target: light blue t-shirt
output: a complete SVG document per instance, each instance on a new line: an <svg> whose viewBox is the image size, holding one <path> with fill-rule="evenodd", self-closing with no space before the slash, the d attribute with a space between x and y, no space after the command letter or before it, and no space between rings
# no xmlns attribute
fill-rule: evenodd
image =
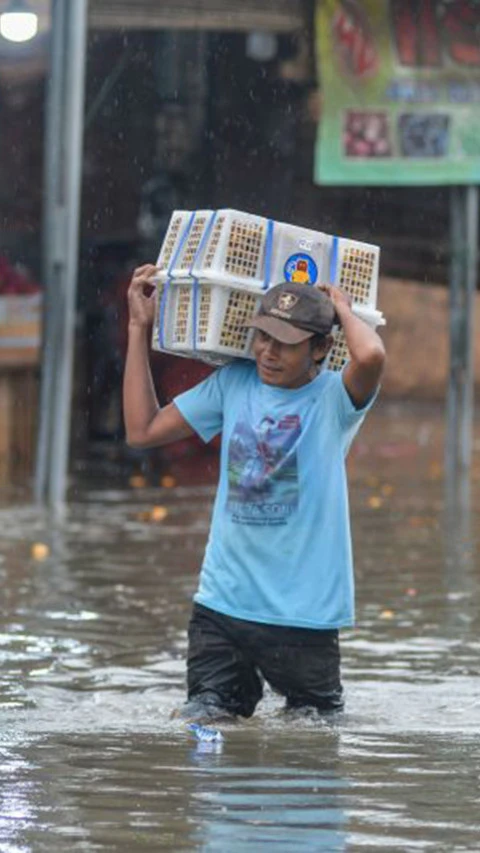
<svg viewBox="0 0 480 853"><path fill-rule="evenodd" d="M241 619L270 624L322 629L351 625L354 617L354 585L345 458L352 440L372 402L358 411L346 391L341 374L324 370L314 380L297 389L285 389L261 383L254 362L236 361L221 369L173 401L184 418L206 443L222 431L220 476L209 536L195 601L214 610Z"/></svg>

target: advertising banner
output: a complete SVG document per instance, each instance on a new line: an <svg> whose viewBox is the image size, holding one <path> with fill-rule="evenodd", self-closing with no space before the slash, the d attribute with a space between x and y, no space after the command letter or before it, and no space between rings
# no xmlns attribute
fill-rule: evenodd
<svg viewBox="0 0 480 853"><path fill-rule="evenodd" d="M316 0L316 39L322 103L315 158L315 182L324 184L359 185L472 184L480 181L480 0Z"/></svg>

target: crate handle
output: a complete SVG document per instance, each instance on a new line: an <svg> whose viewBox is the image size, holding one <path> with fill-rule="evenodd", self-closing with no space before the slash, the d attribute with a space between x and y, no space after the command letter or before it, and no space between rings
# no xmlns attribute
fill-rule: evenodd
<svg viewBox="0 0 480 853"><path fill-rule="evenodd" d="M208 224L204 231L188 273L193 278L192 301L192 345L193 351L196 351L196 336L198 313L198 293L199 285L198 278L194 275L193 271L197 261L197 258L201 256L207 243L217 216L217 211L213 211Z"/></svg>
<svg viewBox="0 0 480 853"><path fill-rule="evenodd" d="M273 244L273 240L274 222L270 218L267 223L266 247L265 254L265 277L263 287L264 291L268 289L270 285L271 275L272 256Z"/></svg>
<svg viewBox="0 0 480 853"><path fill-rule="evenodd" d="M159 345L162 350L164 347L164 333L165 311L168 294L171 282L173 278L172 271L182 250L188 235L192 227L195 217L195 211L193 211L183 233L176 249L167 268L167 277L160 302L159 319Z"/></svg>
<svg viewBox="0 0 480 853"><path fill-rule="evenodd" d="M329 283L334 286L337 271L338 259L339 238L333 235L330 253L329 266Z"/></svg>

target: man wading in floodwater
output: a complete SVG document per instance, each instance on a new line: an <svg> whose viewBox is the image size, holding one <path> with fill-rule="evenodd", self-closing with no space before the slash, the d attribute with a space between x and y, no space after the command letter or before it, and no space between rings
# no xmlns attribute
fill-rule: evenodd
<svg viewBox="0 0 480 853"><path fill-rule="evenodd" d="M164 445L197 433L206 443L222 432L221 469L209 537L189 627L188 669L188 700L179 713L185 720L208 721L238 715L250 717L262 695L263 679L286 698L286 709L304 708L327 712L343 709L338 629L352 624L354 616L354 586L345 461L348 449L376 395L386 355L379 335L352 313L348 297L337 287L319 289L294 282L279 284L264 295L258 315L250 323L255 329L252 351L256 361L235 360L161 409L156 398L149 365L149 332L155 304L148 286L157 269L150 264L135 270L129 289L129 339L124 381L124 411L127 439L132 446L145 448ZM332 343L331 331L334 321L342 325L351 359L339 373L318 370Z"/></svg>

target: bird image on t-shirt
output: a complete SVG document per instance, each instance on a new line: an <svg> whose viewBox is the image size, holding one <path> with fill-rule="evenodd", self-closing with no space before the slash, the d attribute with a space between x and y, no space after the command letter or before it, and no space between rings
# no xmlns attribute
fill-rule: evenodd
<svg viewBox="0 0 480 853"><path fill-rule="evenodd" d="M235 426L229 445L229 461L228 465L229 487L228 505L234 503L236 514L240 504L244 504L244 509L247 515L252 504L263 505L274 503L282 506L286 514L290 514L292 506L296 506L298 489L297 464L295 445L301 433L300 418L296 415L288 415L277 421L273 416L268 415L263 417L256 427L245 421L239 421Z"/></svg>

